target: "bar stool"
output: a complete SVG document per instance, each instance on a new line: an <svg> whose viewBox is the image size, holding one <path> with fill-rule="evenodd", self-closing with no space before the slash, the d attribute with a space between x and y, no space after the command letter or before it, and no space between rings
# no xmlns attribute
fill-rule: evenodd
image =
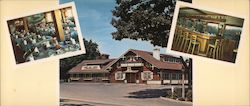
<svg viewBox="0 0 250 106"><path fill-rule="evenodd" d="M179 28L176 27L173 40L172 47L174 47L177 41Z"/></svg>
<svg viewBox="0 0 250 106"><path fill-rule="evenodd" d="M191 38L189 36L189 32L184 32L182 42L181 40L181 44L179 50L180 51L186 52L185 51L185 49L188 47L186 47L189 42L190 42Z"/></svg>
<svg viewBox="0 0 250 106"><path fill-rule="evenodd" d="M183 30L179 29L177 34L175 35L176 37L174 45L174 47L177 51L179 46L179 45L181 42L181 41L183 38L182 34Z"/></svg>
<svg viewBox="0 0 250 106"><path fill-rule="evenodd" d="M209 44L207 50L207 54L206 52L207 56L207 57L211 57L212 55L212 58L217 59L221 59L222 55L223 55L222 52L223 48L222 47L222 41L221 41L218 39L216 39L215 42L215 44Z"/></svg>
<svg viewBox="0 0 250 106"><path fill-rule="evenodd" d="M197 35L192 35L191 38L191 42L190 40L187 52L188 54L191 47L192 46L191 54L194 54L195 48L197 44L198 49L197 47L198 51L197 49L197 55L199 52L200 48L200 44L197 40Z"/></svg>

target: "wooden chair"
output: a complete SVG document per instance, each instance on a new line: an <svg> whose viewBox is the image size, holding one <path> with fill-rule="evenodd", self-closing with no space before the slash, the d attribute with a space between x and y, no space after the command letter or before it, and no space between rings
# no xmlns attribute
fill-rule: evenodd
<svg viewBox="0 0 250 106"><path fill-rule="evenodd" d="M197 35L192 35L191 38L191 42L190 40L187 52L188 54L192 46L191 54L194 54L195 48L197 46L198 51L197 49L197 54L199 54L200 48L200 44L197 40Z"/></svg>
<svg viewBox="0 0 250 106"><path fill-rule="evenodd" d="M221 49L222 47L221 53L222 57L221 55L221 60L232 62L235 62L236 56L236 55L238 53L235 52L236 54L235 54L234 55L234 49L235 49L239 48L235 45L237 45L236 42L237 41L226 39L222 41L222 44Z"/></svg>
<svg viewBox="0 0 250 106"><path fill-rule="evenodd" d="M217 59L221 59L223 54L222 52L223 50L222 44L223 44L222 40L218 39L216 39L214 44L209 44L207 50L206 55L207 53L207 57L211 57L212 55L212 58Z"/></svg>

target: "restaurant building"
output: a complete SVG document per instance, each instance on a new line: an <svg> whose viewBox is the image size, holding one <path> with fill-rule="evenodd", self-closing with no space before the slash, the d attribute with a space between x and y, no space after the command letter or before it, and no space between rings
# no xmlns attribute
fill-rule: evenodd
<svg viewBox="0 0 250 106"><path fill-rule="evenodd" d="M180 58L169 55L164 54L160 54L160 50L155 48L153 52L150 52L139 50L130 49L118 58L114 59L110 59L106 58L106 59L89 60L85 60L70 70L69 70L68 74L70 74L70 81L95 82L100 82L123 83L136 83L157 84L181 84L182 76L183 72L185 76L185 83L188 84L188 74L185 70L183 65L181 62Z"/></svg>

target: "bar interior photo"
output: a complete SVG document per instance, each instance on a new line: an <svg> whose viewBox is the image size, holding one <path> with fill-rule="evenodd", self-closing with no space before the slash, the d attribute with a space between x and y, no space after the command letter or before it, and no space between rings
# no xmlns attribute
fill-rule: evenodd
<svg viewBox="0 0 250 106"><path fill-rule="evenodd" d="M238 50L244 19L231 16L202 10L188 7L180 7L176 25L174 37L172 45L171 50L187 53L215 59L230 62L235 63L236 58Z"/></svg>
<svg viewBox="0 0 250 106"><path fill-rule="evenodd" d="M18 64L26 62L44 58L57 55L63 54L67 52L71 52L75 51L80 50L80 46L78 36L77 30L74 17L72 13L72 7L65 7L67 8L63 8L55 10L45 12L20 18L14 19L7 21L9 29L11 39L14 53L16 62L16 64Z"/></svg>

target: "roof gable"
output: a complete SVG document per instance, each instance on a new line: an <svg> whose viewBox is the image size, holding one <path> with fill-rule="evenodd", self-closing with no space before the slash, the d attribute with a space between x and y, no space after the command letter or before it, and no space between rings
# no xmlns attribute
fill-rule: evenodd
<svg viewBox="0 0 250 106"><path fill-rule="evenodd" d="M145 60L146 61L158 68L161 69L166 69L177 70L181 70L182 68L182 64L178 63L163 62L154 58L151 54L153 53L137 50L130 50L135 53Z"/></svg>
<svg viewBox="0 0 250 106"><path fill-rule="evenodd" d="M107 68L112 66L114 64L121 58L128 53L131 52L135 53L137 55L142 58L149 63L155 66L156 68L161 69L179 70L182 70L183 65L181 63L177 63L163 62L154 58L151 52L144 51L140 50L129 49L129 50L119 57L117 60L113 61L108 65L107 64ZM165 54L160 54L163 55ZM170 55L165 55L168 56Z"/></svg>
<svg viewBox="0 0 250 106"><path fill-rule="evenodd" d="M102 60L85 60L80 63L76 66L71 69L70 69L68 73L73 73L88 72L106 72L106 69L109 64L110 63L115 60L117 59L104 59ZM88 69L82 70L82 66L92 65L96 65L96 64L100 65L107 64L100 69Z"/></svg>

